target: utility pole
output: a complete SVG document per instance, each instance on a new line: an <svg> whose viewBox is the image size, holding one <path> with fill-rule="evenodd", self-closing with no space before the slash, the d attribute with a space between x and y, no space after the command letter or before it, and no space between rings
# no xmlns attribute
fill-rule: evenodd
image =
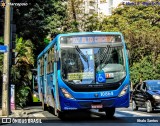
<svg viewBox="0 0 160 126"><path fill-rule="evenodd" d="M4 45L8 46L7 47L7 51L8 52L4 53L3 66L3 82L2 97L2 116L9 116L9 99L10 101L9 94L9 71L10 67L9 69L10 53L10 5L7 4L10 3L10 0L6 0L5 14L4 25Z"/></svg>

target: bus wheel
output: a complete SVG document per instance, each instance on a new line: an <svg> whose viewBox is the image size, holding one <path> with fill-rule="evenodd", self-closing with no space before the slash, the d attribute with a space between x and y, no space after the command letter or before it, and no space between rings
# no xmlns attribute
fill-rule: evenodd
<svg viewBox="0 0 160 126"><path fill-rule="evenodd" d="M65 120L66 119L65 114L65 112L58 112L58 118L62 120Z"/></svg>
<svg viewBox="0 0 160 126"><path fill-rule="evenodd" d="M47 109L48 111L47 106L42 100L42 108L45 112Z"/></svg>
<svg viewBox="0 0 160 126"><path fill-rule="evenodd" d="M42 94L41 93L42 97L42 108L45 112L47 110L47 106L44 102L44 99Z"/></svg>
<svg viewBox="0 0 160 126"><path fill-rule="evenodd" d="M54 107L52 107L53 109L53 111L52 111L55 116L57 116L58 115L55 102L54 103Z"/></svg>
<svg viewBox="0 0 160 126"><path fill-rule="evenodd" d="M54 94L52 90L52 98L53 106L55 107L52 107L52 112L56 117L58 115L56 107L55 100L53 96L54 96L53 93Z"/></svg>
<svg viewBox="0 0 160 126"><path fill-rule="evenodd" d="M105 109L106 117L107 118L113 118L115 112L115 108L107 108Z"/></svg>

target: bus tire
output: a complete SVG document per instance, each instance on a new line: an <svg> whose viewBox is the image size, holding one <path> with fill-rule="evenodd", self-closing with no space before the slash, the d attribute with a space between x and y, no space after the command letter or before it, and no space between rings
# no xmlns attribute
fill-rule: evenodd
<svg viewBox="0 0 160 126"><path fill-rule="evenodd" d="M105 113L106 115L105 114L106 118L113 118L115 113L115 108L114 107L112 108L107 108L105 109Z"/></svg>
<svg viewBox="0 0 160 126"><path fill-rule="evenodd" d="M52 112L56 117L57 115L57 111L55 102L53 90L50 92L52 92L52 96L53 104L54 108L53 106L52 109L53 107Z"/></svg>
<svg viewBox="0 0 160 126"><path fill-rule="evenodd" d="M42 103L42 109L45 111L49 110L48 109L47 105L43 102Z"/></svg>
<svg viewBox="0 0 160 126"><path fill-rule="evenodd" d="M57 112L55 111L57 111L55 101L54 101L53 105L54 103L54 107L51 108L53 108L52 111L55 116L57 116Z"/></svg>
<svg viewBox="0 0 160 126"><path fill-rule="evenodd" d="M44 102L44 98L42 93L41 92L42 97L41 95L42 101L42 108L45 112L47 110L47 106Z"/></svg>
<svg viewBox="0 0 160 126"><path fill-rule="evenodd" d="M62 120L65 120L66 119L65 114L65 112L58 112L58 118Z"/></svg>

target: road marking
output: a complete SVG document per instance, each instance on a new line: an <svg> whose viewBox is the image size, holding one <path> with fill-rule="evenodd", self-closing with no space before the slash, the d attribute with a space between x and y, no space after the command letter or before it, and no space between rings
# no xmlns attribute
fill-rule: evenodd
<svg viewBox="0 0 160 126"><path fill-rule="evenodd" d="M46 117L41 113L36 113L32 115L35 117Z"/></svg>
<svg viewBox="0 0 160 126"><path fill-rule="evenodd" d="M114 116L117 117L126 117L126 115L125 114L121 114L116 112Z"/></svg>
<svg viewBox="0 0 160 126"><path fill-rule="evenodd" d="M147 114L149 113L144 113L133 111L116 111L115 113L115 117L126 117L127 114L127 117L150 117L154 115L151 115ZM98 112L98 110L91 110L92 114L101 115L105 115L105 112Z"/></svg>
<svg viewBox="0 0 160 126"><path fill-rule="evenodd" d="M148 115L148 113L144 114L139 112L131 111L121 111L119 112L123 112L127 114L133 114L135 116L148 116L146 117L151 116L153 115Z"/></svg>

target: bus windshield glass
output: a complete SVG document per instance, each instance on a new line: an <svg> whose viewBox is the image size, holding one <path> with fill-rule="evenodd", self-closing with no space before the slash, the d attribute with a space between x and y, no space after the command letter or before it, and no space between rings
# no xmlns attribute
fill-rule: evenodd
<svg viewBox="0 0 160 126"><path fill-rule="evenodd" d="M77 45L72 48L62 48L61 51L61 69L62 79L66 82L73 84L98 84L102 83L104 84L117 82L121 80L126 76L125 61L123 49L123 46L112 47L108 45L104 47L93 47L81 48Z"/></svg>

